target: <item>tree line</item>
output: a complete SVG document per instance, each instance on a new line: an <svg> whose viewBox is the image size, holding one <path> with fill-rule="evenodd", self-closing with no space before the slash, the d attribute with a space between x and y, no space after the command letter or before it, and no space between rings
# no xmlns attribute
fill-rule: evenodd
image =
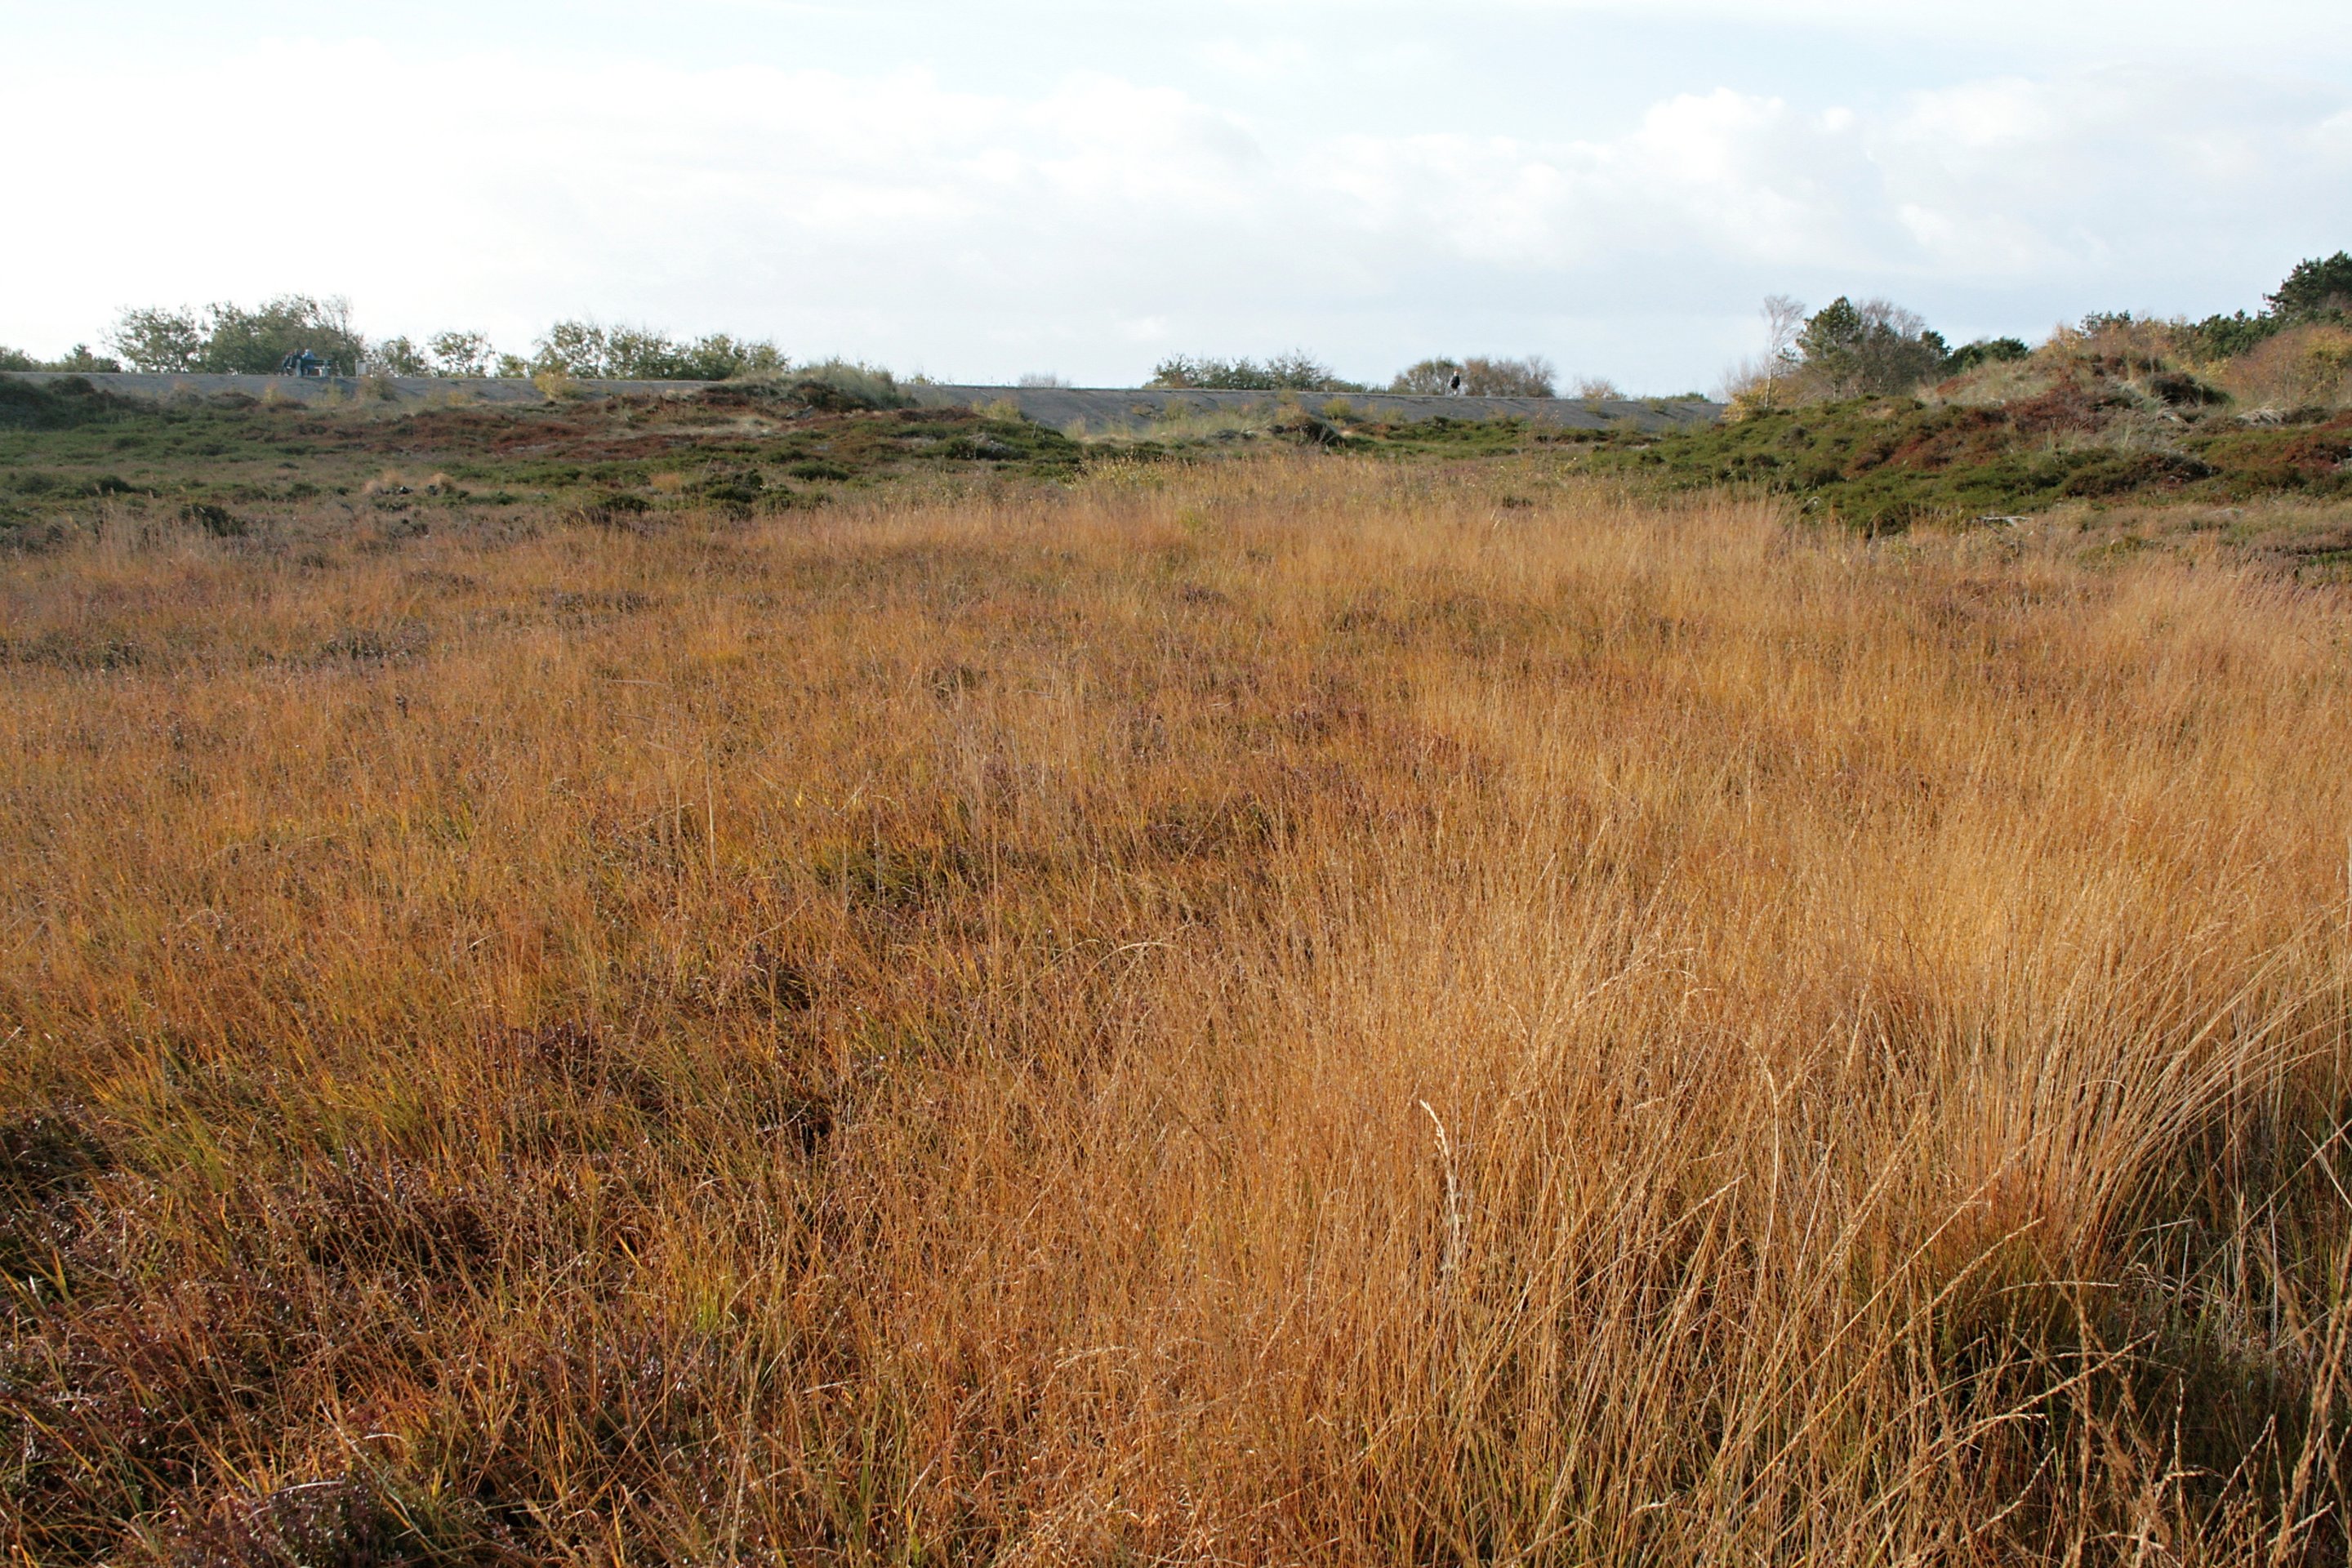
<svg viewBox="0 0 2352 1568"><path fill-rule="evenodd" d="M1263 361L1174 355L1159 363L1146 386L1161 389L1315 392L1328 394L1367 394L1381 391L1396 394L1551 398L1557 395L1558 372L1541 354L1517 358L1473 356L1462 359L1434 357L1422 360L1397 374L1384 387L1346 378L1301 350ZM1578 395L1615 397L1622 395L1606 383L1586 382L1579 386Z"/></svg>
<svg viewBox="0 0 2352 1568"><path fill-rule="evenodd" d="M783 373L793 362L772 342L717 333L680 340L658 331L571 319L554 323L526 355L499 352L486 332L446 330L417 341L404 335L372 340L356 328L347 299L287 293L251 309L226 301L197 308L146 307L125 310L105 339L106 353L79 343L62 360L47 361L0 347L0 370L131 371L163 374L274 374L290 355L310 354L325 374L520 378L549 374L598 380L721 380L742 375Z"/></svg>
<svg viewBox="0 0 2352 1568"><path fill-rule="evenodd" d="M785 373L794 363L773 342L718 333L680 340L661 331L573 319L554 322L524 356L499 351L486 333L468 330L371 340L359 331L342 297L285 294L251 308L221 301L200 308L142 307L122 310L100 350L79 343L60 359L46 361L0 345L0 371L275 374L290 355L309 353L327 374L709 381ZM1764 354L1737 365L1726 379L1725 395L1769 404L1904 393L1991 362L2022 359L2032 351L2016 337L1988 338L1954 348L1916 313L1884 299L1839 298L1817 311L1782 295L1765 301L1768 342ZM1349 379L1301 350L1263 360L1175 355L1160 362L1147 385L1153 388L1548 397L1559 396L1558 371L1545 357L1430 357L1407 366L1383 387ZM2352 320L2352 252L2301 261L2264 300L2264 309L2166 323L2175 339L2197 357L2220 361L2250 353L2283 331L2311 321ZM2100 312L2084 319L2085 333L2136 323L2129 312ZM1584 380L1570 394L1583 399L1623 396L1605 380Z"/></svg>

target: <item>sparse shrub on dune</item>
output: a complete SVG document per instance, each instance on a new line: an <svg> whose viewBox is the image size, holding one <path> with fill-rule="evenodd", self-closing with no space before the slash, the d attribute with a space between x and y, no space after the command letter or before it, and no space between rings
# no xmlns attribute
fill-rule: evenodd
<svg viewBox="0 0 2352 1568"><path fill-rule="evenodd" d="M2117 386L2157 405L2200 406L2234 400L2273 416L2292 408L2337 408L2352 401L2339 341L2352 331L2352 254L2299 263L2256 315L2242 310L2194 320L2105 310L2059 328L2036 348L2015 337L1984 338L1952 351L1911 313L1875 300L1856 308L1844 299L1807 319L1795 300L1775 295L1764 304L1769 342L1762 354L1740 361L1726 373L1720 390L1733 417L1864 395L1916 393L1937 402L1984 406L2042 395L2063 382L2091 380Z"/></svg>
<svg viewBox="0 0 2352 1568"><path fill-rule="evenodd" d="M798 396L817 407L838 411L855 408L891 408L908 406L914 401L891 373L883 367L836 358L794 368L782 378Z"/></svg>
<svg viewBox="0 0 2352 1568"><path fill-rule="evenodd" d="M2333 321L2315 321L2287 328L2248 353L2214 369L2213 379L2245 407L2287 411L2307 407L2334 408L2352 407L2352 325Z"/></svg>

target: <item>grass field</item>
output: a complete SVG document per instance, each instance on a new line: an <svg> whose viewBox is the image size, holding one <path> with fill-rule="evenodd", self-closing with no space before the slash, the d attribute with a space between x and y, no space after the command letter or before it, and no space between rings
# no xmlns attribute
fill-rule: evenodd
<svg viewBox="0 0 2352 1568"><path fill-rule="evenodd" d="M447 507L424 530L279 498L233 530L131 497L0 568L0 1543L11 1563L2334 1563L2347 1550L2352 1017L2352 605L2203 534L2088 554L2071 529L1856 538L1759 498L1658 498L1479 466L1289 455L933 490L846 487L815 509Z"/></svg>

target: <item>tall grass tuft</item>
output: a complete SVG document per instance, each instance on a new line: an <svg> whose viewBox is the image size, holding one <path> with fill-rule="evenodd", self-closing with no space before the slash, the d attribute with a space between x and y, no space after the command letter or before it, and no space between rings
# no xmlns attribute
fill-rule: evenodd
<svg viewBox="0 0 2352 1568"><path fill-rule="evenodd" d="M2347 783L2343 602L2154 552L2095 569L2030 536L1828 537L1744 500L1643 509L1612 493L1328 457L1099 474L1073 487L875 497L748 524L688 511L648 532L489 514L381 549L278 552L198 526L0 560L0 1548L19 1561L2329 1563L2346 1551Z"/></svg>

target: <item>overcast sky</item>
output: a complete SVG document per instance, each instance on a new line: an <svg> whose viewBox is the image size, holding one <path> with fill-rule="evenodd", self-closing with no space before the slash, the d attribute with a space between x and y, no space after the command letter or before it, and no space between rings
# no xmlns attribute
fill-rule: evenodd
<svg viewBox="0 0 2352 1568"><path fill-rule="evenodd" d="M1952 340L2046 330L2096 308L2192 313L2253 306L2298 258L2352 247L2352 29L2343 0L1149 0L666 1L0 3L0 88L12 110L0 180L0 342L49 355L100 335L122 306L341 292L373 336L477 327L517 351L558 316L772 337L798 357L841 353L953 380L1003 381L1027 370L1130 385L1168 353L1256 355L1301 347L1363 379L1433 353L1535 353L1644 392L1705 388L1760 340L1760 296L1885 295L1921 310Z"/></svg>

